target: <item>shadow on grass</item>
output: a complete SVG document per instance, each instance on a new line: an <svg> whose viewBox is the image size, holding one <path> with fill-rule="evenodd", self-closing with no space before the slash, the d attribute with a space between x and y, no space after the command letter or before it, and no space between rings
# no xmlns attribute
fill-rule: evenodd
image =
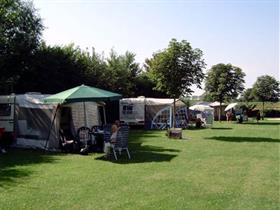
<svg viewBox="0 0 280 210"><path fill-rule="evenodd" d="M265 138L261 137L241 137L225 136L216 136L207 138L204 139L213 140L221 141L232 142L250 142L254 143L259 142L278 143L280 143L280 139Z"/></svg>
<svg viewBox="0 0 280 210"><path fill-rule="evenodd" d="M230 130L234 128L224 127L214 127L210 129L217 130Z"/></svg>
<svg viewBox="0 0 280 210"><path fill-rule="evenodd" d="M250 125L270 125L271 126L276 125L280 125L280 122L274 122L268 121L270 122L258 122L260 123L254 122L246 122L242 123L244 124L247 125L245 124Z"/></svg>
<svg viewBox="0 0 280 210"><path fill-rule="evenodd" d="M194 126L191 126L186 129L183 130L204 130L208 128L202 127L198 128Z"/></svg>
<svg viewBox="0 0 280 210"><path fill-rule="evenodd" d="M29 150L15 149L10 149L7 154L0 154L0 187L7 187L12 186L17 183L22 181L23 178L30 176L33 172L32 170L26 168L25 166L29 166L35 164L47 163L51 163L55 161L55 158L51 156L53 155L43 153L45 152L39 151Z"/></svg>
<svg viewBox="0 0 280 210"><path fill-rule="evenodd" d="M121 155L122 156L118 155L118 159L119 160L115 161L113 156L111 156L110 161L119 164L143 163L150 162L166 162L170 161L175 157L176 157L180 150L161 147L157 146L149 145L143 145L144 140L146 142L148 138L161 137L161 135L153 134L142 133L142 135L139 134L141 133L132 133L134 134L129 137L134 140L130 142L128 147L130 152L131 158L129 160L126 151L123 151ZM108 161L108 159L106 159L104 155L100 157L95 158L98 160L104 160ZM154 139L155 142L159 140L160 139ZM154 141L151 139L149 139L149 142L151 142L150 140Z"/></svg>

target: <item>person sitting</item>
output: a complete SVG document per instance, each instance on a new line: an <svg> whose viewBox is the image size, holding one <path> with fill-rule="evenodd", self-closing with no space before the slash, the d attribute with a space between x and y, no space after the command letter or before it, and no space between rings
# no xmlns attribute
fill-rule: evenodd
<svg viewBox="0 0 280 210"><path fill-rule="evenodd" d="M121 127L121 124L119 120L116 120L115 122L115 126L116 124L118 131Z"/></svg>
<svg viewBox="0 0 280 210"><path fill-rule="evenodd" d="M69 140L65 137L64 132L61 128L59 131L60 138L60 142L62 151L69 152L73 152L74 148L74 140Z"/></svg>
<svg viewBox="0 0 280 210"><path fill-rule="evenodd" d="M117 140L117 134L119 129L117 125L115 124L113 124L111 129L112 133L110 139L110 141L109 142L105 142L104 147L105 157L108 158L110 157L110 152L111 146L112 148L115 144Z"/></svg>

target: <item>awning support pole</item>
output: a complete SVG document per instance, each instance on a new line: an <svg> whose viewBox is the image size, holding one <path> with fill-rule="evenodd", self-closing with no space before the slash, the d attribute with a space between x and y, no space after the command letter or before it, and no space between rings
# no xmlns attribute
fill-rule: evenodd
<svg viewBox="0 0 280 210"><path fill-rule="evenodd" d="M50 136L53 125L56 118L57 112L59 108L60 104L58 104L56 108L56 110L53 118L51 124L48 134L45 145L44 149L46 150L48 149L46 149L47 147L47 146Z"/></svg>

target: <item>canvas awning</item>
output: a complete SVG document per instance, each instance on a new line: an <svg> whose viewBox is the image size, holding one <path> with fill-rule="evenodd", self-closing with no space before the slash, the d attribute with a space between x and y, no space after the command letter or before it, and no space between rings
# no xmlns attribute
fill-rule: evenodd
<svg viewBox="0 0 280 210"><path fill-rule="evenodd" d="M90 101L94 102L109 101L117 100L121 99L121 95L116 93L85 85L81 85L61 92L47 97L43 100L44 102L49 104L50 103L62 104L79 102L83 102L84 118L84 126L87 126L87 121L86 106L85 102L89 102ZM53 125L53 123L56 117L57 111L59 107L58 105L52 121L50 130L50 132ZM49 135L47 136L45 148L47 146Z"/></svg>
<svg viewBox="0 0 280 210"><path fill-rule="evenodd" d="M121 97L121 95L116 93L85 85L81 85L74 88L69 89L59 93L52 95L48 97L44 98L44 102L47 103L60 103L58 104L68 103L81 102L90 101L99 102L97 101L119 100Z"/></svg>
<svg viewBox="0 0 280 210"><path fill-rule="evenodd" d="M204 112L205 111L213 111L213 107L212 109L210 106L200 104L194 105L188 108L191 110Z"/></svg>

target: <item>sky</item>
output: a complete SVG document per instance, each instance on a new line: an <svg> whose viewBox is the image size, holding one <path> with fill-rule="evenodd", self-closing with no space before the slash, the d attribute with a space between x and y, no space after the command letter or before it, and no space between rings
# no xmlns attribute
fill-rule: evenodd
<svg viewBox="0 0 280 210"><path fill-rule="evenodd" d="M106 57L113 48L119 54L124 54L127 50L136 54L136 61L142 65L146 58L151 58L154 53L167 47L170 40L175 37L178 41L187 40L193 48L202 49L207 67L204 72L219 63L230 63L241 68L246 74L245 81L245 88L251 87L258 77L265 74L273 76L279 80L279 0L273 0L169 0L102 0L33 0L34 5L42 19L45 27L42 38L50 45L64 45L73 43L82 49L91 51L93 47L97 53L102 54ZM204 92L194 88L195 96Z"/></svg>

